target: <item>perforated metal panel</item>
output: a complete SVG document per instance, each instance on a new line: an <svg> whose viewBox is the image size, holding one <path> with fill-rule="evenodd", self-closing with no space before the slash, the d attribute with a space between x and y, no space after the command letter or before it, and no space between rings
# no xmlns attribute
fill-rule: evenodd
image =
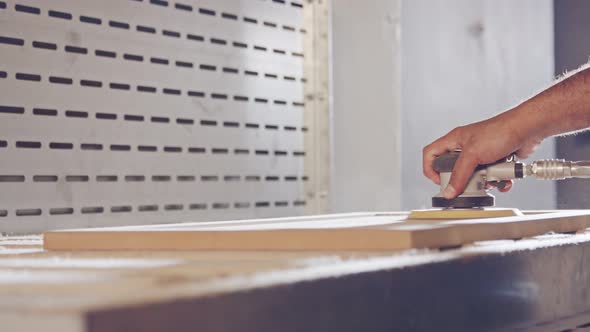
<svg viewBox="0 0 590 332"><path fill-rule="evenodd" d="M304 170L306 137L312 133L304 123L304 62L303 47L307 32L303 27L303 3L284 0L205 0L180 2L156 0L50 0L0 1L0 230L4 232L29 232L55 228L136 224L295 215L305 213L307 203L304 188L311 176Z"/></svg>

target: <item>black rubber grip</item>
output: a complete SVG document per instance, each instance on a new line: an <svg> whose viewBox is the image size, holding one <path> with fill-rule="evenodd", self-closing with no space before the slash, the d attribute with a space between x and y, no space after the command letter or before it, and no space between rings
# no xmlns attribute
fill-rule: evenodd
<svg viewBox="0 0 590 332"><path fill-rule="evenodd" d="M452 171L457 160L459 158L460 152L450 152L439 156L434 159L433 164L433 169L437 172L439 173L444 172L450 172Z"/></svg>
<svg viewBox="0 0 590 332"><path fill-rule="evenodd" d="M523 164L519 162L518 161L515 165L515 177L518 178L522 178L524 177L524 173Z"/></svg>

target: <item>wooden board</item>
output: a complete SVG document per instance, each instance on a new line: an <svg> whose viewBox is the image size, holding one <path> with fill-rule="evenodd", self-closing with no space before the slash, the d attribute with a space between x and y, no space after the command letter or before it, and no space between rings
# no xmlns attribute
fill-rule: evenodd
<svg viewBox="0 0 590 332"><path fill-rule="evenodd" d="M57 231L44 233L44 248L51 250L396 250L416 248L436 248L457 246L477 241L522 238L553 232L562 233L574 232L590 227L590 211L579 210L575 211L533 212L522 216L459 220L437 219L409 220L405 212L373 214L331 215L308 217L179 224Z"/></svg>

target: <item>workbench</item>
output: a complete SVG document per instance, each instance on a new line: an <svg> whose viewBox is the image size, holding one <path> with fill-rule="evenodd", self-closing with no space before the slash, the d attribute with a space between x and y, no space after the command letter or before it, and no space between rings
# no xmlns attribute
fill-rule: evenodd
<svg viewBox="0 0 590 332"><path fill-rule="evenodd" d="M453 248L377 252L235 251L97 251L76 252L43 250L41 235L0 237L0 320L3 331L113 332L118 331L455 331L581 331L590 324L590 271L587 260L590 255L590 231L573 234L550 234L517 240L484 241Z"/></svg>

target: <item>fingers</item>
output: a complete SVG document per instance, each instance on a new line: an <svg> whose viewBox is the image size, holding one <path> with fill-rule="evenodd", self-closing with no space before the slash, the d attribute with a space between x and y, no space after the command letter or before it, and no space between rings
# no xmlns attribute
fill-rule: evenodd
<svg viewBox="0 0 590 332"><path fill-rule="evenodd" d="M456 162L450 179L449 184L445 190L444 189L443 196L447 199L451 199L455 197L463 192L466 186L474 171L478 164L477 160L470 154L463 151L460 155Z"/></svg>
<svg viewBox="0 0 590 332"><path fill-rule="evenodd" d="M447 152L455 150L457 146L454 140L450 139L446 136L439 139L427 146L423 150L423 171L424 175L437 184L440 184L440 176L433 168L433 163L435 158Z"/></svg>

